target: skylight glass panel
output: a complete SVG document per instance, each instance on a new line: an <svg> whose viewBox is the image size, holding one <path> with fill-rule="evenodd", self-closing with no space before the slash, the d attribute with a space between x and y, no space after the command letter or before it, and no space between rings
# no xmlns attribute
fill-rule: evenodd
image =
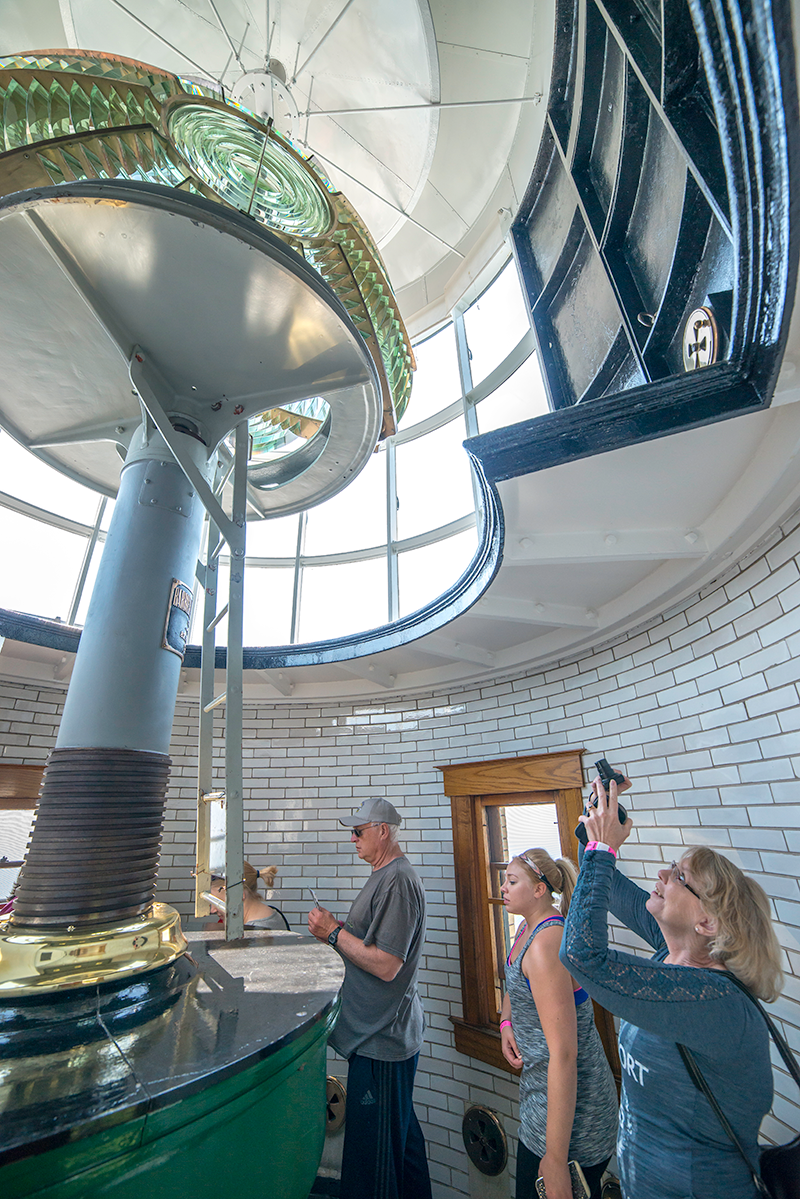
<svg viewBox="0 0 800 1199"><path fill-rule="evenodd" d="M469 458L462 445L467 435L462 415L441 428L417 439L397 445L398 539L404 540L449 523L473 511L474 505Z"/></svg>
<svg viewBox="0 0 800 1199"><path fill-rule="evenodd" d="M299 639L303 642L332 638L358 632L384 624L387 619L388 601L386 560L382 558L317 567L305 567L303 571Z"/></svg>
<svg viewBox="0 0 800 1199"><path fill-rule="evenodd" d="M539 367L539 359L537 353L532 353L509 379L476 406L479 432L484 433L541 415L550 410L544 384Z"/></svg>
<svg viewBox="0 0 800 1199"><path fill-rule="evenodd" d="M398 554L400 617L405 616L420 609L437 598L454 584L474 557L477 547L477 530L473 528L457 535L420 548Z"/></svg>
<svg viewBox="0 0 800 1199"><path fill-rule="evenodd" d="M6 432L0 432L0 490L48 511L88 524L93 525L96 518L100 497L98 493L68 478L43 462L16 442Z"/></svg>
<svg viewBox="0 0 800 1199"><path fill-rule="evenodd" d="M345 552L385 545L387 536L386 515L386 452L380 451L372 454L364 469L346 489L328 501L308 510L303 555L312 556Z"/></svg>
<svg viewBox="0 0 800 1199"><path fill-rule="evenodd" d="M470 355L472 385L476 386L506 357L531 327L514 261L510 261L495 280L464 314L464 323Z"/></svg>
<svg viewBox="0 0 800 1199"><path fill-rule="evenodd" d="M421 421L446 407L461 397L462 391L459 373L454 326L449 322L444 328L425 340L415 343L414 348L417 369L413 376L412 391L407 410L401 423L404 429Z"/></svg>
<svg viewBox="0 0 800 1199"><path fill-rule="evenodd" d="M87 539L8 510L0 509L0 559L4 564L0 577L0 607L66 621L75 586L87 544Z"/></svg>

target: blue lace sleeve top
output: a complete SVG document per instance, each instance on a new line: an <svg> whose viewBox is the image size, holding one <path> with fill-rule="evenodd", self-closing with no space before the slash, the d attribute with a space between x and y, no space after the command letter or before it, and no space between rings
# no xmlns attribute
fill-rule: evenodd
<svg viewBox="0 0 800 1199"><path fill-rule="evenodd" d="M566 924L560 959L596 1001L620 1018L619 1046L623 1080L617 1150L623 1195L632 1199L749 1199L756 1194L752 1176L703 1095L695 1088L678 1053L676 1042L691 1049L716 1098L757 1167L759 1126L772 1101L772 1079L767 1028L756 1008L722 972L663 963L668 950L657 923L646 910L647 893L616 871L612 853L594 849L585 854ZM653 947L653 956L649 959L609 948L607 926L608 910Z"/></svg>

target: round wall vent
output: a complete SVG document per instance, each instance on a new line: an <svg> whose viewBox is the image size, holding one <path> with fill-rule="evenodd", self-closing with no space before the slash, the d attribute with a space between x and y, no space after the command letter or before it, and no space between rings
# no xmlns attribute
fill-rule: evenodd
<svg viewBox="0 0 800 1199"><path fill-rule="evenodd" d="M346 1103L346 1090L344 1086L336 1077L327 1076L326 1095L327 1112L326 1121L326 1134L332 1134L338 1131L344 1123Z"/></svg>
<svg viewBox="0 0 800 1199"><path fill-rule="evenodd" d="M485 1175L499 1175L505 1167L508 1159L507 1138L497 1113L482 1105L474 1105L466 1111L462 1124L462 1135L468 1156L475 1166Z"/></svg>

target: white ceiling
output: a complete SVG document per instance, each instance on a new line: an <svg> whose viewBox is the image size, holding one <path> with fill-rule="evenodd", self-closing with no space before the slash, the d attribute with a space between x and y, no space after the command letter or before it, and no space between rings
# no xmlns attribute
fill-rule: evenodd
<svg viewBox="0 0 800 1199"><path fill-rule="evenodd" d="M800 503L800 374L800 324L794 320L774 405L766 411L538 473L499 486L507 524L505 560L489 592L472 610L444 629L409 646L350 663L246 675L247 697L302 702L418 693L490 680L547 665L604 643L698 591L759 542ZM216 8L237 49L249 20L239 65L232 54L208 0L60 0L7 0L0 9L0 53L69 44L121 53L199 78L201 72L164 45L168 41L230 87L243 71L264 67L266 11L275 27L268 52L291 72L321 45L292 88L300 112L312 107L351 107L482 100L547 94L552 46L553 3L522 0L432 0L330 0L215 0ZM308 146L335 163L329 174L355 204L377 236L408 326L416 334L446 315L456 302L486 281L504 253L500 209L516 210L538 148L545 102L310 118ZM71 664L54 653L6 641L0 659L3 674L65 683ZM191 693L197 682L188 671L182 687Z"/></svg>

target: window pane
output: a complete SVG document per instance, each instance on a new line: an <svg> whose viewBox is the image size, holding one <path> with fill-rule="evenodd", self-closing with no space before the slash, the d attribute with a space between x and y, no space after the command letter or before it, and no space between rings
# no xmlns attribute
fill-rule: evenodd
<svg viewBox="0 0 800 1199"><path fill-rule="evenodd" d="M511 858L532 848L544 848L554 860L563 856L559 834L556 805L552 803L503 806L496 809L500 833L499 862L492 864L492 894L498 898L504 874L503 867ZM493 912L501 922L502 940L505 945L504 962L510 950L523 918L493 905ZM492 845L492 856L496 852Z"/></svg>
<svg viewBox="0 0 800 1199"><path fill-rule="evenodd" d="M50 511L93 526L101 497L98 493L67 478L24 449L7 434L0 431L0 490Z"/></svg>
<svg viewBox="0 0 800 1199"><path fill-rule="evenodd" d="M0 858L6 858L10 862L23 861L35 813L34 809L0 810ZM20 867L1 867L0 872L0 901L9 898L19 872Z"/></svg>
<svg viewBox="0 0 800 1199"><path fill-rule="evenodd" d="M407 409L402 421L403 428L414 425L459 399L462 393L458 365L454 327L449 322L444 328L430 337L414 345L414 353L418 367L413 376L412 392Z"/></svg>
<svg viewBox="0 0 800 1199"><path fill-rule="evenodd" d="M54 619L66 620L87 542L86 538L57 529L8 510L0 509L0 559L6 566L0 573L0 606Z"/></svg>
<svg viewBox="0 0 800 1199"><path fill-rule="evenodd" d="M354 481L335 497L308 511L304 550L304 554L311 556L344 552L386 544L386 453L380 451L371 455L367 464Z"/></svg>
<svg viewBox="0 0 800 1199"><path fill-rule="evenodd" d="M477 533L474 528L421 548L400 553L398 560L400 613L401 617L417 611L440 596L454 584L474 557L477 546Z"/></svg>
<svg viewBox="0 0 800 1199"><path fill-rule="evenodd" d="M462 444L466 437L464 421L459 417L442 428L412 441L397 446L398 538L402 540L444 525L473 511L474 503L469 458Z"/></svg>
<svg viewBox="0 0 800 1199"><path fill-rule="evenodd" d="M290 640L292 603L294 580L294 568L246 566L244 585L243 642L245 646L264 646L288 644ZM217 612L229 602L229 559L220 559L217 573ZM190 644L202 644L202 624L205 593L199 588L192 620ZM227 614L215 628L216 646L227 646L228 619Z"/></svg>
<svg viewBox="0 0 800 1199"><path fill-rule="evenodd" d="M479 430L483 433L535 417L549 411L547 398L539 367L539 359L537 353L532 353L510 378L476 406Z"/></svg>
<svg viewBox="0 0 800 1199"><path fill-rule="evenodd" d="M270 645L284 645L290 642L292 604L294 581L294 568L271 568L245 567L244 619L244 644L257 646Z"/></svg>
<svg viewBox="0 0 800 1199"><path fill-rule="evenodd" d="M360 562L303 568L299 630L301 642L332 638L376 627L386 622L388 609L387 563L384 557Z"/></svg>
<svg viewBox="0 0 800 1199"><path fill-rule="evenodd" d="M294 559L297 547L297 537L299 516L295 515L261 520L248 520L246 528L246 552L248 557L281 558L285 557Z"/></svg>
<svg viewBox="0 0 800 1199"><path fill-rule="evenodd" d="M515 265L512 259L483 294L464 314L464 322L471 359L472 385L476 386L506 357L530 327L527 311Z"/></svg>

